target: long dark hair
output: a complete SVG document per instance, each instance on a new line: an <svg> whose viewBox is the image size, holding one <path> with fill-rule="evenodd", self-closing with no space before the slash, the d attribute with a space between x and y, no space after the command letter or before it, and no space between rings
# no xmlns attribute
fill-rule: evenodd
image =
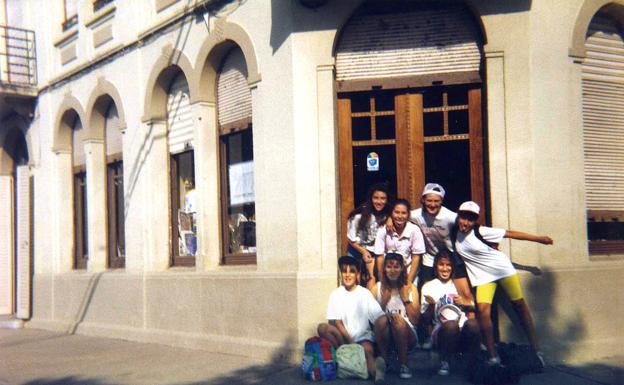
<svg viewBox="0 0 624 385"><path fill-rule="evenodd" d="M398 279L398 289L407 283L407 270L404 264L404 259L402 255L397 253L389 253L385 255L383 267L382 278L381 277L382 282L385 287L393 287L387 276L385 270L386 263L390 260L396 260L400 264L401 268L401 273Z"/></svg>
<svg viewBox="0 0 624 385"><path fill-rule="evenodd" d="M372 200L373 194L378 191L386 194L387 200L389 203L390 199L387 185L382 183L375 184L370 187L367 193L367 200L364 202L349 213L348 220L352 219L355 215L360 214L361 216L357 230L359 232L366 231L371 215L374 215L377 224L381 226L385 222L391 211L389 204L387 203L381 211L377 212L374 207Z"/></svg>

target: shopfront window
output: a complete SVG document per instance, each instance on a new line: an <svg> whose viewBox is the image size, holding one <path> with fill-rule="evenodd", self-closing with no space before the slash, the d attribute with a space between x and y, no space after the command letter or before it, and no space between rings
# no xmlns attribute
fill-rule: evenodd
<svg viewBox="0 0 624 385"><path fill-rule="evenodd" d="M195 186L194 163L194 150L179 153L171 156L171 201L173 225L173 265L185 265L190 266L194 265L197 252L197 226L196 222L197 214L197 198Z"/></svg>

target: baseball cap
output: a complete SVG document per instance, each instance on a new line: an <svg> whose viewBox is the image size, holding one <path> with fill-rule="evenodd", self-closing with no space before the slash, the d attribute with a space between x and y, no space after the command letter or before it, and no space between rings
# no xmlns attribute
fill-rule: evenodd
<svg viewBox="0 0 624 385"><path fill-rule="evenodd" d="M475 214L479 215L480 211L480 208L478 204L472 201L467 201L463 203L460 206L458 211L462 211L471 212Z"/></svg>
<svg viewBox="0 0 624 385"><path fill-rule="evenodd" d="M348 255L344 256L341 256L338 260L338 265L340 266L345 265L349 265L356 266L357 270L360 271L360 264L358 260L352 256Z"/></svg>
<svg viewBox="0 0 624 385"><path fill-rule="evenodd" d="M424 196L428 194L434 194L438 195L442 198L444 198L445 194L445 192L444 188L440 185L436 183L427 183L424 188L423 192L421 196Z"/></svg>

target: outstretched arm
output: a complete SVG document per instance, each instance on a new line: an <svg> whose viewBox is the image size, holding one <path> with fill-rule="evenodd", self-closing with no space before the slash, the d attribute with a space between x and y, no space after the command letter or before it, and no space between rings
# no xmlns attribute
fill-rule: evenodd
<svg viewBox="0 0 624 385"><path fill-rule="evenodd" d="M528 233L512 230L507 230L504 237L519 240L523 240L535 242L540 243L546 245L552 245L553 241L550 237L546 236L536 235Z"/></svg>

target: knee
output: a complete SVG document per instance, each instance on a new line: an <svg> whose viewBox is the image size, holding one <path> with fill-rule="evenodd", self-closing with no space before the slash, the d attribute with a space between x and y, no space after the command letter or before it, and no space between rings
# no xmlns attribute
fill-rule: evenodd
<svg viewBox="0 0 624 385"><path fill-rule="evenodd" d="M457 334L459 331L459 325L457 321L446 321L442 326L442 331L448 336Z"/></svg>
<svg viewBox="0 0 624 385"><path fill-rule="evenodd" d="M325 323L320 323L317 328L317 331L318 335L322 337L322 336L327 334L328 325Z"/></svg>
<svg viewBox="0 0 624 385"><path fill-rule="evenodd" d="M471 320L467 320L463 327L468 333L473 334L478 334L480 331L478 322L474 319L469 319Z"/></svg>

